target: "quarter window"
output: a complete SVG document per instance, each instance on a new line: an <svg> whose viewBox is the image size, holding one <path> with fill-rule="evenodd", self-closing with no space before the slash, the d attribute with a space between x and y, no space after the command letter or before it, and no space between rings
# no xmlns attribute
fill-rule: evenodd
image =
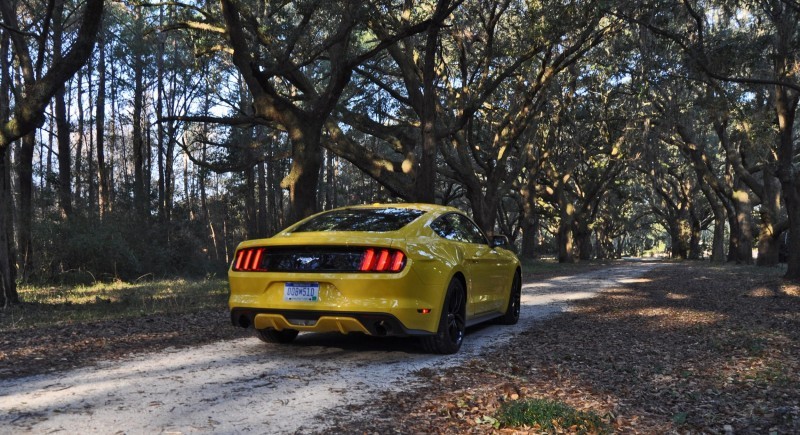
<svg viewBox="0 0 800 435"><path fill-rule="evenodd" d="M460 242L482 244L487 244L486 240L481 231L470 219L465 216L455 213L450 213L441 217L432 223L431 227L436 234L446 239Z"/></svg>

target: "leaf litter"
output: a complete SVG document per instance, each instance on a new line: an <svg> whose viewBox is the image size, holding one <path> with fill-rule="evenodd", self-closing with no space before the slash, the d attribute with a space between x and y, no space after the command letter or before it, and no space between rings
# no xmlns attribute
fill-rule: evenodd
<svg viewBox="0 0 800 435"><path fill-rule="evenodd" d="M419 371L425 384L413 391L385 393L361 421L333 416L333 432L366 433L546 433L540 427L498 427L496 413L503 403L530 398L542 398L559 401L578 410L599 414L615 433L800 433L800 293L797 285L781 281L778 269L683 263L653 270L638 282L604 291L598 297L573 303L571 311L539 322L507 344L492 347L479 357L452 369ZM569 433L579 430L575 427L560 427L548 432Z"/></svg>

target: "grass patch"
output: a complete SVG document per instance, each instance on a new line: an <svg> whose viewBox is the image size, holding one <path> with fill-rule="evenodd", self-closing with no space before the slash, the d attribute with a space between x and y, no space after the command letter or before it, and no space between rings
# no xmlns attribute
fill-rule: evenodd
<svg viewBox="0 0 800 435"><path fill-rule="evenodd" d="M224 309L228 298L228 290L227 281L222 279L190 280L180 279L173 279L134 283L116 282L74 286L22 286L18 290L22 304L0 310L0 331L49 326L63 323L84 322L145 316L168 313L178 314L215 308Z"/></svg>
<svg viewBox="0 0 800 435"><path fill-rule="evenodd" d="M609 425L599 416L592 412L579 411L561 402L544 399L528 399L504 403L498 411L497 419L503 427L529 427L539 430L550 432L558 432L567 431L571 433L586 433L591 434L598 433L602 434L610 433Z"/></svg>

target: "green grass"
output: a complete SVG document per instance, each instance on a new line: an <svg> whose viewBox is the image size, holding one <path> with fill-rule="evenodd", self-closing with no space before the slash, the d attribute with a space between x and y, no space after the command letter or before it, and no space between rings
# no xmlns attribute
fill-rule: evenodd
<svg viewBox="0 0 800 435"><path fill-rule="evenodd" d="M165 313L177 314L200 311L206 309L225 309L228 295L227 281L219 279L193 280L174 279L135 283L115 282L81 286L21 286L18 290L22 304L0 310L0 331L8 331L21 328L44 327L66 322L88 322L101 320L136 317Z"/></svg>
<svg viewBox="0 0 800 435"><path fill-rule="evenodd" d="M525 426L549 432L587 433L591 434L598 433L605 434L611 431L609 425L599 416L592 412L579 411L561 402L544 399L528 399L504 403L498 411L496 417L502 427L521 427Z"/></svg>

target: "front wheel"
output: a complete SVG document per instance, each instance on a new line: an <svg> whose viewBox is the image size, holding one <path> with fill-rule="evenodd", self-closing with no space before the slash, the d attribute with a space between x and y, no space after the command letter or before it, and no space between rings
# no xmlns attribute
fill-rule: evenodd
<svg viewBox="0 0 800 435"><path fill-rule="evenodd" d="M443 306L437 333L432 336L424 337L422 341L425 350L431 353L444 354L455 354L460 348L464 337L466 324L465 320L466 304L466 296L462 283L457 279L453 279L449 285Z"/></svg>
<svg viewBox="0 0 800 435"><path fill-rule="evenodd" d="M298 335L299 331L290 329L277 330L275 329L270 328L266 329L256 329L256 336L262 341L268 343L277 343L284 344L291 343Z"/></svg>
<svg viewBox="0 0 800 435"><path fill-rule="evenodd" d="M497 323L504 325L513 325L517 323L520 317L521 299L521 277L519 271L516 270L510 292L509 300L505 314L497 319Z"/></svg>

